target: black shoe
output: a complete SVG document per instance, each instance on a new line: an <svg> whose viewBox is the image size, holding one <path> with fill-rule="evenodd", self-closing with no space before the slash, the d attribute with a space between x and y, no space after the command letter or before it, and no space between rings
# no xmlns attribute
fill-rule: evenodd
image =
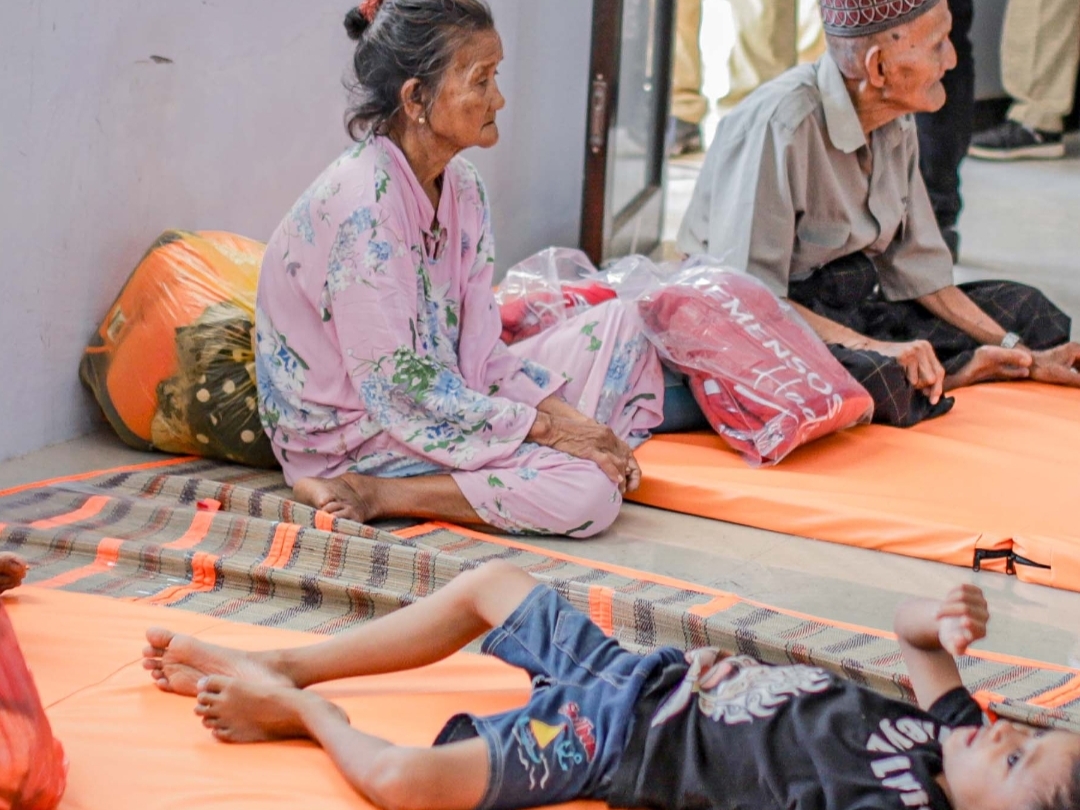
<svg viewBox="0 0 1080 810"><path fill-rule="evenodd" d="M959 255L960 235L954 226L942 226L941 233L951 255L953 264L957 264L959 260Z"/></svg>
<svg viewBox="0 0 1080 810"><path fill-rule="evenodd" d="M674 157L703 151L703 142L700 125L689 122L673 117L669 119L667 145L667 156Z"/></svg>
<svg viewBox="0 0 1080 810"><path fill-rule="evenodd" d="M1057 159L1065 156L1065 147L1060 133L1055 133L1029 128L1017 122L1009 120L995 128L979 133L973 137L968 154L973 157L990 160L1004 161L1022 159Z"/></svg>

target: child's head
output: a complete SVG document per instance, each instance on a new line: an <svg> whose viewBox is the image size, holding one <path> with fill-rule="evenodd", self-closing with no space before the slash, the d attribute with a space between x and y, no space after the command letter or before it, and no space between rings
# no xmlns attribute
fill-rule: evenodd
<svg viewBox="0 0 1080 810"><path fill-rule="evenodd" d="M943 764L948 793L955 810L1080 810L1080 736L1066 731L1040 731L1001 720L991 726L957 728L943 745Z"/></svg>

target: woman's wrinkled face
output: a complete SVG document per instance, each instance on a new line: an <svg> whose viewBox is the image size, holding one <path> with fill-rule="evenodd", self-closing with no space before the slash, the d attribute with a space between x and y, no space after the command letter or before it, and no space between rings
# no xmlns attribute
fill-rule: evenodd
<svg viewBox="0 0 1080 810"><path fill-rule="evenodd" d="M497 69L503 58L501 39L495 30L471 33L455 52L453 60L447 70L430 110L428 124L433 134L442 139L457 150L478 146L486 148L496 145L499 135L495 114L506 104L497 84Z"/></svg>

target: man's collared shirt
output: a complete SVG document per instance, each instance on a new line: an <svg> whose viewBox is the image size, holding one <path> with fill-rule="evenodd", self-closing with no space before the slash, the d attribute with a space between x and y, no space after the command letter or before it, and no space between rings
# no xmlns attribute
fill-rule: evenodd
<svg viewBox="0 0 1080 810"><path fill-rule="evenodd" d="M953 284L952 258L941 236L918 165L918 140L913 116L903 116L873 131L868 144L839 68L828 54L815 63L795 68L757 90L720 122L678 236L677 247L686 254L709 254L764 281L776 295L787 296L789 281L807 279L815 270L836 259L862 250L873 258L884 293L889 300L907 300L926 295Z"/></svg>

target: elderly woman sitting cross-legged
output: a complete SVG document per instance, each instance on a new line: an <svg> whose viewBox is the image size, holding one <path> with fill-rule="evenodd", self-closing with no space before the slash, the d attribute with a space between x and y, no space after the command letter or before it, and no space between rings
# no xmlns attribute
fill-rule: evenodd
<svg viewBox="0 0 1080 810"><path fill-rule="evenodd" d="M362 521L405 516L493 526L503 531L588 536L607 528L618 514L622 493L637 486L640 474L630 446L661 421L663 384L658 358L618 302L609 302L510 349L500 341L501 325L492 290L493 250L489 201L477 171L457 153L472 146L491 147L499 140L495 116L505 103L495 80L503 49L483 0L368 0L346 16L347 31L357 42L354 61L357 83L349 128L357 142L316 179L276 230L266 252L258 290L257 365L261 417L297 499L333 514Z"/></svg>

